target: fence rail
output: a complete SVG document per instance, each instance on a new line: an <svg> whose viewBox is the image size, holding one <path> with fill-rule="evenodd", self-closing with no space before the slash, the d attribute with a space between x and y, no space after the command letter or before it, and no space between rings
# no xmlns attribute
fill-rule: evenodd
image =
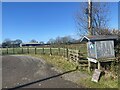
<svg viewBox="0 0 120 90"><path fill-rule="evenodd" d="M13 54L40 54L55 55L60 55L65 57L69 60L72 61L77 62L81 59L79 58L83 56L82 54L83 53L79 51L81 50L76 50L65 48L39 48L33 47L35 48L31 47L26 47L24 48L2 48L2 55L6 55L10 54L8 55Z"/></svg>

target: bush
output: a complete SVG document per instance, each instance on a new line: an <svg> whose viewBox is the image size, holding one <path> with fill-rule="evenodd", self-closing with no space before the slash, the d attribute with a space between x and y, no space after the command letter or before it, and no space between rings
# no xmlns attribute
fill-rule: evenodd
<svg viewBox="0 0 120 90"><path fill-rule="evenodd" d="M119 68L118 62L115 61L111 63L110 71L112 72L114 78L118 77L118 66Z"/></svg>
<svg viewBox="0 0 120 90"><path fill-rule="evenodd" d="M120 38L116 41L115 42L115 49L116 57L119 57L120 55Z"/></svg>

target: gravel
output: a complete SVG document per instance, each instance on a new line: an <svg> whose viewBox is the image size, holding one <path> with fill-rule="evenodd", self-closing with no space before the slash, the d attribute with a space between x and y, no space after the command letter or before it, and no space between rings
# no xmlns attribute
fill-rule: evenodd
<svg viewBox="0 0 120 90"><path fill-rule="evenodd" d="M60 73L62 73L62 70L61 72L54 69L54 67L52 65L48 64L42 59L35 58L30 56L17 55L13 55L11 56L2 56L2 76L3 74L2 81L2 87L5 88L18 88L20 85L20 88L83 88L82 86L70 81L76 81L79 79L77 78L83 77L77 73L69 73L61 76L54 76L57 75ZM47 78L50 77L52 78Z"/></svg>

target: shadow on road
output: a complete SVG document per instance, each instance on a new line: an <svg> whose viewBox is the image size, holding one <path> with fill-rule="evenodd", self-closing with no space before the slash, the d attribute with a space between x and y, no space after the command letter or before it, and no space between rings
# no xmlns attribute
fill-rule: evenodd
<svg viewBox="0 0 120 90"><path fill-rule="evenodd" d="M55 75L42 79L38 80L28 83L18 86L8 89L1 89L4 90L13 90L18 89L23 87L28 86L32 84L33 84L44 81L48 80L52 78L58 77L65 74L76 71L78 68L77 66L76 69L68 71Z"/></svg>

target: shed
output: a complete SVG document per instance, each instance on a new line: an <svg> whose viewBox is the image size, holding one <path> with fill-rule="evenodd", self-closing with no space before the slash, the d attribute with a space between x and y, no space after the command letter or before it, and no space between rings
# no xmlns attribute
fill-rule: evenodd
<svg viewBox="0 0 120 90"><path fill-rule="evenodd" d="M41 44L39 43L22 43L21 42L20 47L27 46L31 47L32 46L41 46Z"/></svg>
<svg viewBox="0 0 120 90"><path fill-rule="evenodd" d="M87 42L87 46L88 58L89 59L94 62L96 62L94 63L98 62L98 60L105 58L114 58L115 57L114 46L114 41L117 40L118 37L114 35L97 35L95 36L83 36L80 41L81 42L85 42L83 41Z"/></svg>

